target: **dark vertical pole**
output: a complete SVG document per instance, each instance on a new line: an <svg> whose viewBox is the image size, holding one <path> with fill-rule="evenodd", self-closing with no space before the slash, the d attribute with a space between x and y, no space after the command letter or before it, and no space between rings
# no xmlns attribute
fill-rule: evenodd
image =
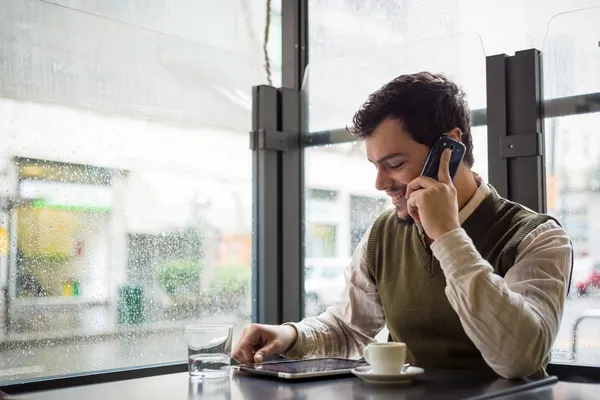
<svg viewBox="0 0 600 400"><path fill-rule="evenodd" d="M487 118L488 140L488 168L489 180L501 196L508 197L508 173L507 160L502 158L500 146L501 138L507 135L507 115L506 70L507 56L504 54L487 57L486 62L487 98Z"/></svg>
<svg viewBox="0 0 600 400"><path fill-rule="evenodd" d="M281 198L282 202L282 283L284 296L282 298L282 316L284 321L297 321L302 318L303 280L304 255L303 248L303 191L303 164L302 149L300 145L300 99L299 92L293 89L281 88L280 92L282 97L282 128L284 132L294 132L297 145L282 154L281 184L282 192Z"/></svg>
<svg viewBox="0 0 600 400"><path fill-rule="evenodd" d="M282 0L282 81L283 87L299 90L301 89L305 71L308 63L308 0Z"/></svg>
<svg viewBox="0 0 600 400"><path fill-rule="evenodd" d="M253 166L254 216L253 220L254 242L253 262L254 290L256 301L254 312L255 321L262 323L273 324L281 323L281 275L280 271L281 259L280 210L281 210L279 177L280 163L280 155L278 151L262 148L255 143L253 147ZM253 89L253 131L266 130L277 131L279 123L279 92L272 86L258 86Z"/></svg>
<svg viewBox="0 0 600 400"><path fill-rule="evenodd" d="M532 49L518 52L513 56L499 55L487 57L487 94L488 150L490 183L495 186L500 195L538 212L546 212L544 149L543 123L541 108L541 85L540 54L538 50Z"/></svg>
<svg viewBox="0 0 600 400"><path fill-rule="evenodd" d="M509 98L508 135L529 136L532 151L526 151L527 154L508 159L510 199L520 203L538 212L546 212L545 174L543 158L544 144L543 124L541 109L541 88L540 55L539 50L532 49L517 52L510 58L507 77Z"/></svg>
<svg viewBox="0 0 600 400"><path fill-rule="evenodd" d="M259 152L256 143L251 143L250 147L252 151L252 297L252 316L251 320L258 323L261 312L259 309L259 292L261 285L260 281L259 254L260 247L258 233L260 231L259 214L259 195L261 180L259 173ZM258 130L258 107L259 103L258 92L258 87L252 87L252 131ZM255 139L251 133L251 140Z"/></svg>
<svg viewBox="0 0 600 400"><path fill-rule="evenodd" d="M297 146L281 153L281 161L282 257L282 289L284 294L282 298L282 322L301 320L303 311L303 286L304 254L303 250L304 234L303 225L304 204L303 200L304 180L303 150L300 146L302 120L304 113L300 102L303 79L308 61L308 0L282 0L282 80L284 88L280 89L282 101L282 131L295 135Z"/></svg>
<svg viewBox="0 0 600 400"><path fill-rule="evenodd" d="M303 277L303 159L300 144L302 120L301 95L302 83L307 63L308 35L308 0L282 0L282 78L284 88L278 89L268 86L255 86L253 94L253 124L252 128L253 170L254 181L253 186L253 291L255 299L253 319L261 323L276 324L288 321L297 321L302 317ZM284 137L287 144L284 148L272 145L278 142L277 137ZM259 137L264 137L266 143L259 143Z"/></svg>

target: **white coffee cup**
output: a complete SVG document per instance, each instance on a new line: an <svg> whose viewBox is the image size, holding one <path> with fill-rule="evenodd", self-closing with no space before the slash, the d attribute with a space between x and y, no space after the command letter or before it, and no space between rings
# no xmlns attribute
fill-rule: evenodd
<svg viewBox="0 0 600 400"><path fill-rule="evenodd" d="M374 373L383 374L398 374L402 371L406 358L406 344L397 342L381 343L378 342L369 344L364 350L362 355L372 368Z"/></svg>

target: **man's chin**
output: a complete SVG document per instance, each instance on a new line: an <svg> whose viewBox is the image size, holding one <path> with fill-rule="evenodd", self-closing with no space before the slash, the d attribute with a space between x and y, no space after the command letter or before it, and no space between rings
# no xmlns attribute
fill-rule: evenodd
<svg viewBox="0 0 600 400"><path fill-rule="evenodd" d="M397 219L400 224L405 225L412 225L416 222L415 221L405 210L402 210L397 208L396 213Z"/></svg>

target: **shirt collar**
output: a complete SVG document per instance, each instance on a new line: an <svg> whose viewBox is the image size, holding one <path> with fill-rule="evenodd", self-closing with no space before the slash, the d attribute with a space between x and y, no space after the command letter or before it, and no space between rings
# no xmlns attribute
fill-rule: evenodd
<svg viewBox="0 0 600 400"><path fill-rule="evenodd" d="M459 212L459 221L461 226L467 218L476 210L485 198L491 191L489 187L479 175L475 174L474 175L477 183L479 187L475 193L472 197L463 207Z"/></svg>

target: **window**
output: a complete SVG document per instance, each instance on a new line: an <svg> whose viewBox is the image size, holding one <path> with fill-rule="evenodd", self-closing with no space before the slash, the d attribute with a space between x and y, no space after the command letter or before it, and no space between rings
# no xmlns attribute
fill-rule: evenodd
<svg viewBox="0 0 600 400"><path fill-rule="evenodd" d="M309 5L310 35L309 40L311 61L316 62L321 60L346 54L365 54L375 49L385 49L402 44L420 42L433 38L473 32L479 35L486 55L491 55L504 53L511 54L519 50L531 48L541 49L544 43L547 25L551 18L560 13L591 7L600 6L600 0L576 0L568 2L557 0L512 0L501 2L494 0L450 0L442 2L435 0L416 0L397 2L374 0L310 0ZM505 28L510 23L510 30Z"/></svg>
<svg viewBox="0 0 600 400"><path fill-rule="evenodd" d="M578 325L577 340L572 334L578 318L583 317L591 310L600 309L600 301L597 296L600 291L600 285L596 285L596 271L594 267L600 260L598 237L600 233L600 185L590 178L597 173L600 145L594 133L600 121L600 113L594 113L546 120L547 188L548 212L559 220L571 238L574 250L574 262L570 292L565 307L559 333L554 345L552 361L582 364L597 364L600 353L600 347L596 345L600 326L596 320L588 319ZM586 158L581 157L577 146L572 146L567 151L560 150L564 142L578 143L585 134L592 140L589 150L593 154ZM548 156L552 151L555 147L554 158ZM575 354L573 354L573 345L575 345Z"/></svg>
<svg viewBox="0 0 600 400"><path fill-rule="evenodd" d="M600 163L600 141L597 134L597 128L600 123L600 112L590 113L585 96L567 106L573 115L545 119L546 148L547 202L549 213L557 217L571 237L575 255L570 292L565 307L559 333L554 344L552 362L598 365L600 358L600 321L590 318L600 307L598 295L600 288L600 278L596 266L600 261L600 223ZM558 15L550 22L543 52L543 81L546 100L546 115L553 106L552 99L557 99L600 92L600 53L598 48L600 8Z"/></svg>
<svg viewBox="0 0 600 400"><path fill-rule="evenodd" d="M339 217L339 211L338 192L334 190L316 189L308 189L307 202L308 206L306 210L306 226L305 253L307 257L335 257L338 251L337 246L338 241L337 236Z"/></svg>
<svg viewBox="0 0 600 400"><path fill-rule="evenodd" d="M564 229L569 233L571 240L577 243L577 245L583 244L588 245L588 236L587 209L568 209L561 212L558 215ZM571 193L564 193L564 198L568 198Z"/></svg>
<svg viewBox="0 0 600 400"><path fill-rule="evenodd" d="M262 45L265 15L264 3L209 3L192 1L110 2L60 1L72 8L40 0L0 0L0 109L0 196L0 328L5 333L0 344L0 382L187 360L184 327L187 322L234 323L237 337L251 318L252 167L247 135L251 120L251 86L267 82ZM272 54L272 83L279 86L281 62ZM272 38L281 28L277 14L271 22Z"/></svg>
<svg viewBox="0 0 600 400"><path fill-rule="evenodd" d="M336 254L336 245L337 241L336 232L336 226L329 224L322 224L314 223L309 225L306 250L306 257L334 257Z"/></svg>
<svg viewBox="0 0 600 400"><path fill-rule="evenodd" d="M337 194L339 194L335 191L326 190L320 189L310 189L309 192L309 197L312 201L312 199L317 200L321 200L335 202L337 199Z"/></svg>
<svg viewBox="0 0 600 400"><path fill-rule="evenodd" d="M600 186L591 179L591 172L596 175L598 154L592 155L588 158L582 158L574 145L572 151L560 151L561 143L568 141L572 143L578 142L583 135L588 135L595 143L590 146L590 152L598 152L600 144L593 133L600 122L600 113L565 117L546 121L546 154L551 154L550 148L556 147L555 158L547 160L548 188L547 200L549 213L557 217L571 238L575 257L569 297L565 306L560 332L554 344L553 361L560 362L575 362L579 364L597 364L600 348L595 346L599 324L591 319L580 324L576 342L575 354L571 354L574 342L573 330L578 318L583 317L589 310L600 309L600 303L596 295L600 287L595 284L595 273L594 265L600 261L599 245L597 241L600 233L600 226L597 221L600 217Z"/></svg>
<svg viewBox="0 0 600 400"><path fill-rule="evenodd" d="M341 145L309 148L305 152L305 183L307 187L329 187L328 191L310 189L310 195L305 197L305 240L306 246L304 294L305 316L315 315L321 312L335 301L341 293L345 285L344 273L349 264L351 254L355 246L354 241L374 220L385 206L391 204L385 197L374 188L374 173L363 152L355 150L356 146L350 142Z"/></svg>
<svg viewBox="0 0 600 400"><path fill-rule="evenodd" d="M367 230L374 221L373 216L378 216L388 207L390 207L390 203L388 199L381 197L351 196L350 201L350 252L353 253L356 247Z"/></svg>

